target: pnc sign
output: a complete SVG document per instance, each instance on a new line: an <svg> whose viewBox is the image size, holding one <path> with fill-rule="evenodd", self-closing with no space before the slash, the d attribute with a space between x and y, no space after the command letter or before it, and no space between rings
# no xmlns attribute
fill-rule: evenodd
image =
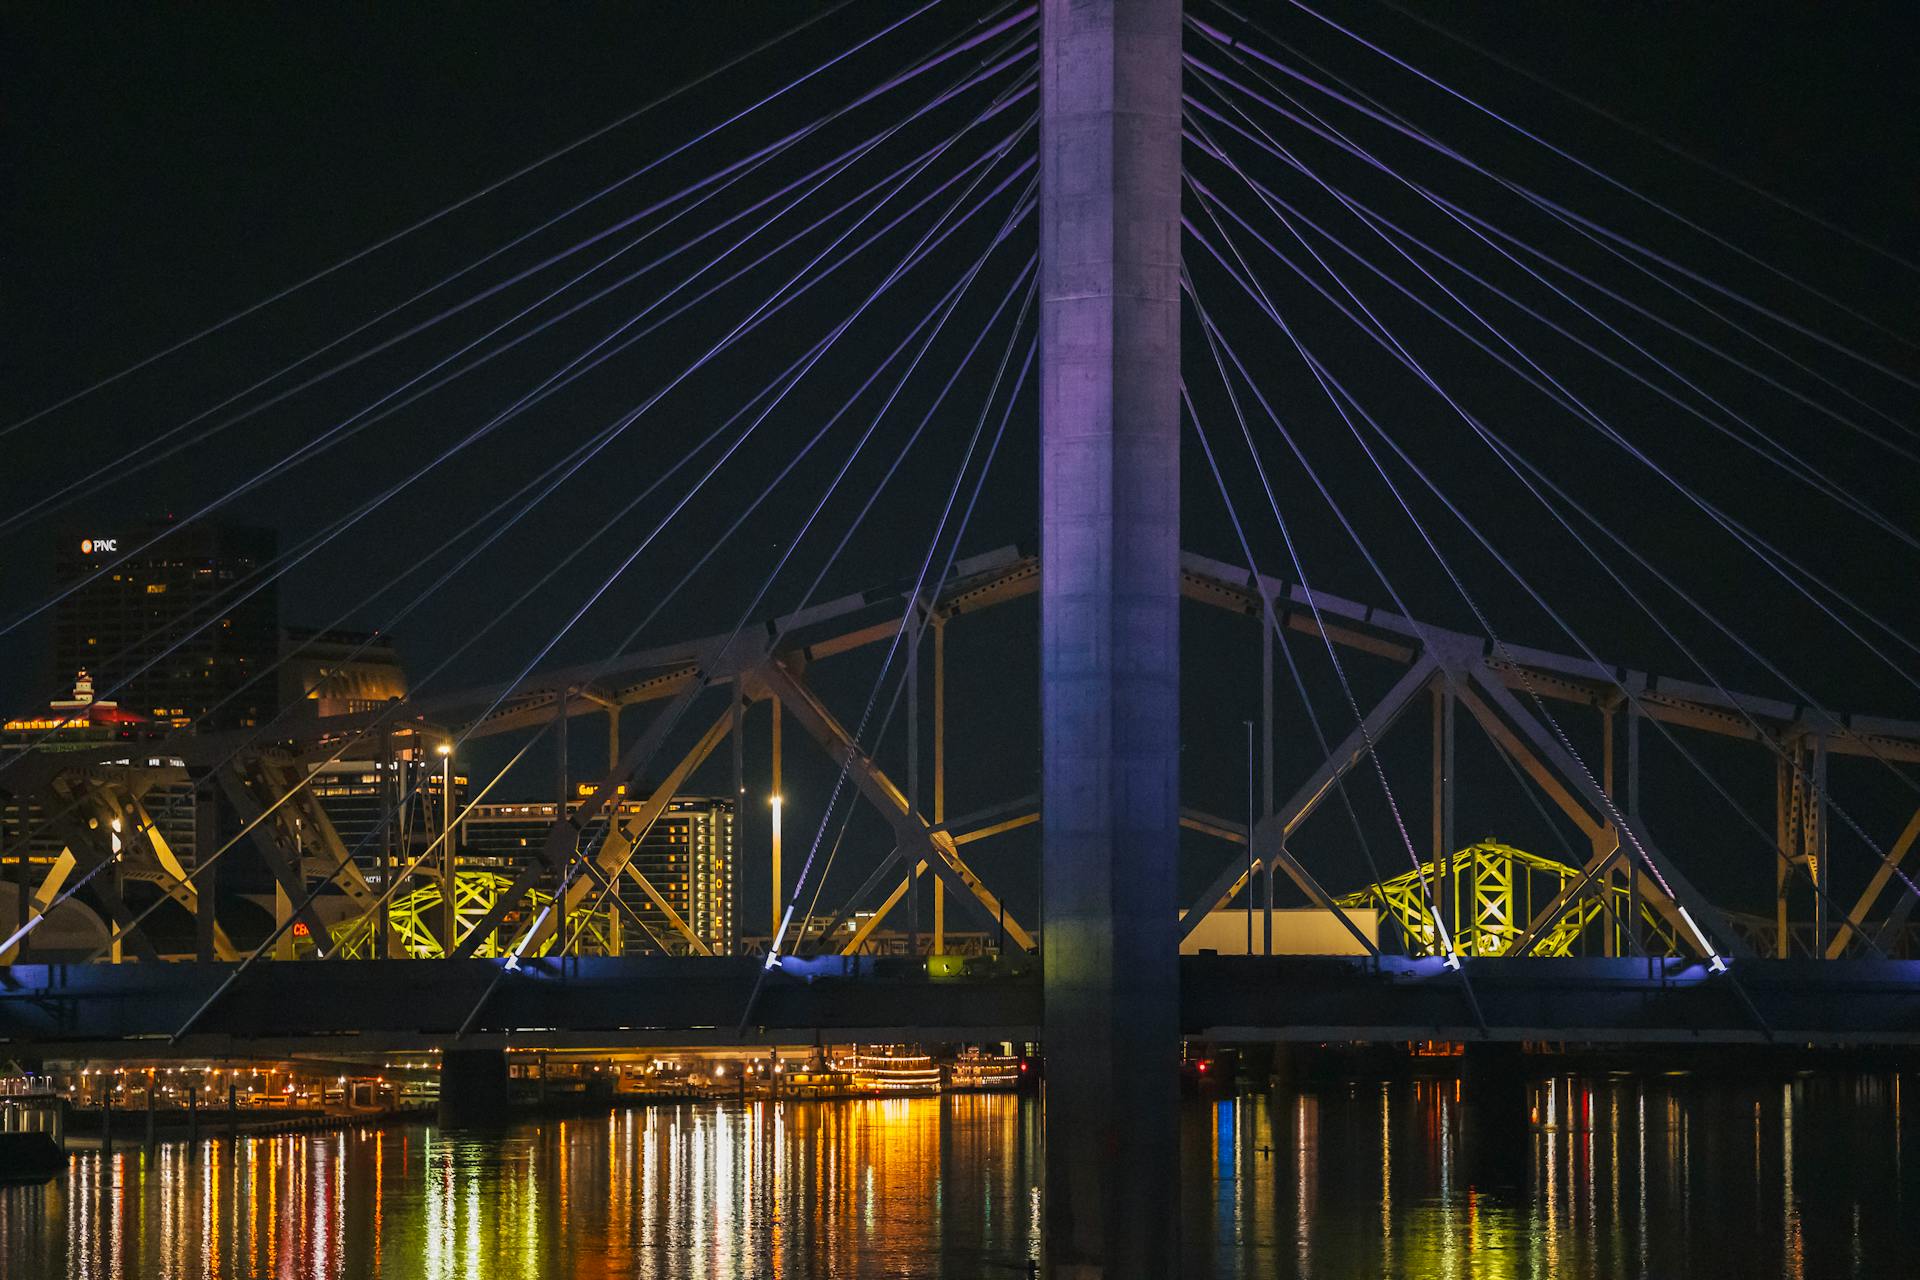
<svg viewBox="0 0 1920 1280"><path fill-rule="evenodd" d="M98 553L110 553L117 552L118 546L118 538L96 538L83 538L80 544L81 554L86 555Z"/></svg>

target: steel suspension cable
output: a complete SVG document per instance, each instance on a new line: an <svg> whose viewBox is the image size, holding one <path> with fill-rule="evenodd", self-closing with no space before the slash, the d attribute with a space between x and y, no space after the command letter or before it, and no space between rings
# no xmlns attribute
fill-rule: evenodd
<svg viewBox="0 0 1920 1280"><path fill-rule="evenodd" d="M395 492L416 480L452 455L459 448L464 448L467 443L493 431L531 406L538 403L582 376L641 339L658 330L699 303L703 301L763 263L780 251L849 208L859 207L864 210L862 217L853 225L856 228L881 209L893 196L901 191L930 164L941 156L965 133L964 128L961 133L954 135L936 147L931 149L872 186L860 195L844 203L828 214L823 216L789 237L773 248L765 251L745 266L731 273L725 278L708 287L691 300L676 307L666 315L603 352L601 349L608 346L615 338L624 333L640 320L673 298L678 292L721 261L730 253L748 240L760 230L772 224L785 210L778 211L740 241L731 246L723 253L721 258L707 264L665 293L658 296L637 314L629 319L610 333L578 355L559 371L528 393L502 413L469 436L456 450L445 453L421 471L381 498L351 517L348 523L355 522ZM900 215L891 221L877 233L863 241L860 246L834 263L829 271L836 269L861 250L873 243L905 217L921 207L947 187L981 163L985 162L993 153L989 153L962 170L940 186L917 201ZM575 307L543 323L531 332L514 339L483 359L490 359L492 355L513 346L577 310L589 302L596 301L617 285L605 290ZM309 545L319 542L329 541L347 526L342 525L310 540ZM1027 92L1026 86L1030 77L1024 77L1010 100L1016 101ZM817 184L812 188L803 191L785 209L791 209L818 188ZM387 413L377 414L365 420L356 430L363 429L387 416L392 410ZM997 113L993 108L988 110L967 127L970 128ZM160 633L155 632L137 642L134 648L140 648ZM820 179L820 184L829 180L843 170L833 170ZM420 394L423 395L451 380L450 378L437 382ZM874 192L887 188L889 183L894 184L876 200L870 199ZM400 408L418 399L418 395L409 398L393 408ZM57 602L62 597L57 597L41 606L41 611ZM83 581L71 588L67 594L87 584ZM216 601L210 606L216 609L228 607ZM140 673L136 672L133 676L126 677L121 682L122 686ZM176 641L176 646L191 637L189 635ZM293 565L287 564L279 571L283 573ZM285 560L294 554L290 552L280 559ZM462 370L451 376L456 377L467 370ZM834 242L838 243L845 238L844 234ZM23 618L16 621L15 625L27 619ZM4 634L5 628L0 628L0 634ZM469 365L468 370L476 366ZM305 553L311 555L310 550ZM996 67L996 71L1002 68Z"/></svg>
<svg viewBox="0 0 1920 1280"><path fill-rule="evenodd" d="M1481 606L1459 578L1371 449L1366 444L1346 410L1349 404L1379 433L1382 429L1306 347L1296 332L1280 317L1257 283L1234 271L1221 259L1221 264L1289 337L1359 444L1454 585L1494 645L1521 678L1529 696L1566 753L1580 767L1594 795L1600 797L1616 830L1626 835L1653 876L1685 918L1717 967L1724 963L1706 938L1662 869L1641 842L1636 831L1623 820L1609 794L1601 787L1527 674L1526 668L1501 639ZM1429 479L1425 483L1487 550L1569 637L1596 668L1607 670L1599 658L1553 607L1520 575L1515 567L1481 534ZM1713 776L1657 719L1653 720L1656 728L1732 807L1742 820L1760 836L1780 859L1785 856ZM1639 695L1616 677L1610 677L1637 712L1642 710ZM1416 373L1464 416L1465 412L1446 393L1422 373ZM1394 445L1403 462L1425 480L1425 473ZM1239 364L1229 345L1228 354ZM1242 366L1242 377L1248 376Z"/></svg>
<svg viewBox="0 0 1920 1280"><path fill-rule="evenodd" d="M1408 189L1484 241L1489 234L1538 259L1644 319L1761 382L1892 451L1908 453L1859 422L1571 266L1382 162L1269 76L1242 61L1238 64L1294 109L1290 109L1199 60L1190 58L1188 64L1205 73L1208 85L1219 95L1223 84ZM1847 386L1645 268L1643 264L1550 210L1541 211L1597 245L1776 357L1906 435L1920 438L1912 424L1867 400ZM1195 107L1218 121L1218 115L1196 102ZM1220 120L1240 133L1246 131L1231 121Z"/></svg>
<svg viewBox="0 0 1920 1280"><path fill-rule="evenodd" d="M1585 97L1578 95L1544 76L1470 40L1438 22L1393 0L1381 0L1385 7L1505 69L1711 173L1866 250L1910 271L1920 272L1920 264L1860 234L1738 174Z"/></svg>
<svg viewBox="0 0 1920 1280"><path fill-rule="evenodd" d="M1263 607L1262 630L1271 629L1285 660L1287 669L1306 714L1322 759L1333 759L1333 752L1294 656L1287 647L1273 593L1269 592L1225 478L1187 386L1183 383L1180 396L1225 509ZM1334 780L1356 837L1371 883L1379 887L1385 882L1345 786L1344 774ZM1335 910L1343 926L1371 952L1378 954L1377 942L1366 938L1343 911ZM1250 903L1255 892L1251 870L1245 884ZM1229 384L1224 382L1238 417L1240 408ZM1261 871L1271 880L1273 869L1270 861ZM1424 889L1426 881L1423 873L1419 877ZM1252 841L1253 833L1250 827L1247 840ZM1311 589L1302 585L1311 597ZM1284 832L1280 844L1284 850Z"/></svg>
<svg viewBox="0 0 1920 1280"><path fill-rule="evenodd" d="M1436 928L1437 940L1450 968L1459 968L1460 957L1449 933L1387 777L1372 734L1329 634L1289 524L1285 518L1219 352L1225 345L1223 336L1216 331L1190 276L1182 269L1183 286L1201 323L1201 331L1231 401L1257 475L1270 506L1296 576L1301 585L1348 708L1354 718L1401 841L1419 881ZM1322 493L1355 544L1384 583L1384 575L1364 541L1322 487ZM1263 397L1260 402L1300 462L1319 488L1318 476Z"/></svg>
<svg viewBox="0 0 1920 1280"><path fill-rule="evenodd" d="M841 335L845 333L873 301L883 294L913 266L922 261L963 223L964 219L949 226L947 220L963 205L972 191L991 169L983 169L975 181L903 257L892 273L868 297L852 315L841 321L828 336L776 378L779 390L763 410L689 488L633 551L614 570L547 642L535 656L524 665L518 675L500 689L481 713L470 720L470 727L455 741L455 748L471 734L472 727L484 721L510 693L522 684L535 666L605 592L688 504L712 476L733 456L778 404L780 399L796 385ZM631 644L634 638L655 618L690 579L690 575L656 603L654 607L628 635L627 639L616 649L615 653ZM1004 190L1007 180L1003 180L972 212L977 212ZM621 515L639 505L637 499L619 514ZM743 410L728 421L729 425L745 414ZM1013 138L1003 145L1001 154L1011 147ZM753 505L757 506L767 497L768 489ZM756 395L748 407L764 398ZM925 325L924 321L912 331L916 333ZM815 436L816 441L825 434L824 430ZM882 368L893 360L891 356L883 363ZM717 432L708 437L708 442L717 437ZM709 551L709 555L719 546L717 542ZM411 875L413 867L409 867L404 874ZM1018 172L1024 172L1028 166L1024 164ZM556 820L564 820L563 814Z"/></svg>
<svg viewBox="0 0 1920 1280"><path fill-rule="evenodd" d="M1479 240L1763 443L1765 449L1738 434L1663 385L1639 372L1327 181L1282 144L1214 86L1208 86L1245 121L1247 128L1225 122L1246 137L1251 127L1255 144L1307 177L1458 304L1459 298L1381 229L1382 225L1554 332L1628 376L1715 431L1730 438L1842 507L1919 551L1920 540L1705 389L1699 383L1482 234L1472 219L1414 184L1406 183ZM1920 455L1819 404L1650 312L1642 312L1685 339L1721 357L1909 461L1920 462ZM1366 263L1334 235L1258 183L1195 121L1207 152L1257 192L1268 206L1278 203L1357 260ZM1595 283L1537 250L1530 251L1591 286ZM1356 144L1351 144L1355 155L1367 156L1382 172L1392 172ZM1219 115L1195 101L1194 108L1217 120Z"/></svg>
<svg viewBox="0 0 1920 1280"><path fill-rule="evenodd" d="M1408 368L1412 373L1446 402L1452 410L1466 422L1470 427L1522 483L1529 492L1580 545L1662 632L1670 642L1676 645L1686 660L1694 664L1711 684L1722 699L1739 710L1758 740L1766 744L1773 753L1798 776L1802 776L1804 771L1798 762L1788 756L1741 701L1728 692L1717 677L1686 643L1614 569L1582 535L1570 525L1553 505L1507 456L1512 450L1507 444L1475 417L1467 412L1463 406L1437 383L1424 367L1391 332L1387 327L1344 282L1316 255L1323 269L1328 271L1359 310L1366 315L1368 324L1360 325L1372 338ZM1652 572L1675 594L1686 600L1746 653L1757 661L1777 678L1782 679L1795 694L1800 697L1818 713L1833 723L1839 723L1839 718L1819 704L1819 700L1809 695L1742 638L1720 623L1716 617L1695 602L1668 577L1647 563L1644 558L1636 554L1635 559ZM1328 381L1339 387L1341 395L1382 439L1388 443L1409 467L1432 488L1432 483L1379 424L1376 418L1365 410L1345 387L1340 384L1318 359L1301 346L1301 354L1314 370L1316 378L1323 378L1323 388ZM1920 891L1878 845L1864 829L1831 795L1823 784L1809 780L1816 790L1822 802L1832 808L1842 819L1868 846L1888 869L1899 877L1910 888ZM1676 742L1675 745L1715 787L1728 802L1736 808L1746 825L1756 833L1780 859L1786 860L1784 851L1779 850L1772 838L1736 804L1731 796L1719 787L1716 780ZM1859 738L1868 751L1916 795L1920 795L1920 783L1916 783L1899 770L1867 739ZM1561 386L1560 391L1597 421L1599 416L1590 410L1568 391ZM1358 440L1358 433L1350 418L1341 409L1341 415ZM1397 500L1401 498L1391 479L1382 474ZM1377 468L1380 464L1366 448L1364 441L1360 442ZM1410 508L1402 503L1410 519L1416 520ZM1660 731L1671 740L1671 736L1662 724ZM1815 889L1825 899L1825 892L1816 884ZM1239 262L1243 271L1248 267L1242 257ZM1223 237L1231 243L1223 228L1219 228ZM1615 681L1623 691L1627 693L1624 683ZM1556 493L1564 493L1549 480ZM1347 316L1359 325L1358 320L1349 312ZM1593 519L1582 507L1582 513ZM1529 464L1529 470L1538 471ZM1241 284L1245 287L1246 280L1242 279ZM1433 554L1440 555L1436 547ZM1792 864L1788 862L1789 870Z"/></svg>
<svg viewBox="0 0 1920 1280"><path fill-rule="evenodd" d="M957 200L953 202L935 225L935 231L930 231L904 256L886 281L870 295L855 314L855 318L875 299L888 290L907 270L925 260L964 222L964 218L948 226L948 220L965 202L967 195L974 189L971 185ZM504 610L495 614L488 622L470 636L449 656L415 686L416 690L446 669L471 646L507 616L582 552L593 539L587 539L577 543L573 549L556 563L530 588ZM249 823L210 858L199 861L193 874L188 877L189 881L221 854L230 849L281 806L306 787L318 773L317 769L286 792ZM642 494L631 502L608 523L608 527L634 508L656 488L715 440L719 439L734 422L745 413L747 409L743 409L719 428L713 431L684 456L681 463L677 464L655 480ZM849 318L779 375L769 384L768 390L785 383L789 389L796 370L801 370L812 362L841 335L853 321ZM409 698L393 702L377 716L371 726L357 738L344 743L333 755L323 762L321 768L335 762L376 727L401 710L413 700L410 693ZM10 949L14 942L42 922L53 909L73 895L85 882L70 887L17 931L13 938L4 944L0 944L0 951ZM770 297L769 304L786 295L793 284L807 276L809 268L804 268ZM1009 177L996 186L975 208L983 207L997 196L1013 178ZM785 302L781 302L762 314L762 319L775 313ZM747 401L747 408L758 402L767 393L763 392ZM392 820L394 810L390 809L377 830L384 828L385 823ZM623 415L622 419L616 420L615 427L622 427L632 419ZM1002 154L1019 134L1015 134L1002 144ZM828 269L835 269L847 259L843 258ZM500 699L505 697L504 691L495 701L493 705L497 706ZM645 410L643 405L632 417ZM1030 161L1020 172L1032 166ZM679 505L684 506L690 495ZM699 361L689 369L699 367ZM664 525L656 527L655 534ZM158 901L148 911L158 906ZM739 441L733 447L738 448Z"/></svg>
<svg viewBox="0 0 1920 1280"><path fill-rule="evenodd" d="M1037 344L1030 344L1027 355L1017 376L984 459L939 578L943 582L950 572L960 543L996 458L1015 404L1027 380L1037 353ZM796 952L805 941L820 896L841 843L851 822L854 811L850 805L809 902L806 918L794 940ZM797 905L810 866L843 785L837 784L795 888L785 919L790 919L792 906ZM982 406L982 422L990 412L1006 367L1004 357ZM897 689L876 735L876 742L883 740L900 696ZM769 952L777 955L778 949L770 938ZM1017 338L1022 322L1016 323L1013 336ZM891 661L882 666L882 679ZM862 736L856 731L855 742ZM965 461L963 457L962 476L965 470ZM969 456L974 446L969 443ZM974 439L979 438L977 426Z"/></svg>
<svg viewBox="0 0 1920 1280"><path fill-rule="evenodd" d="M1031 212L1032 205L1024 200L995 238L987 253L978 259L957 288L940 319L880 407L802 525L802 533L787 541L786 547L756 595L719 649L723 654L729 651L797 550L805 532L817 522L863 448L872 437L990 257L1021 219ZM982 327L881 477L868 488L864 502L787 617L798 617L806 610L852 538L880 499L990 332L1034 270L1035 262L1029 259ZM773 653L789 627L783 623L775 627L764 648ZM611 886L633 856L636 847L630 847L619 869L608 878ZM688 571L689 580L706 564L706 555ZM601 904L596 900L589 913ZM601 901L609 891L603 887Z"/></svg>
<svg viewBox="0 0 1920 1280"><path fill-rule="evenodd" d="M1513 119L1489 107L1300 0L1286 0L1290 4L1428 84L1627 195L1765 271L1910 348L1920 349L1912 340L1758 256L1662 202L1530 130ZM1214 0L1218 7L1269 40L1274 37L1222 0Z"/></svg>
<svg viewBox="0 0 1920 1280"><path fill-rule="evenodd" d="M921 603L930 568L937 552L991 407L1037 291L1037 284L1029 289L977 421L955 476L904 610L851 738L857 749L893 661L910 626L914 629L912 644L917 646L924 624ZM759 968L738 1024L743 1029L751 1018L767 973L778 965L781 947L834 808L843 789L851 766L851 755L844 757L827 805L778 926L770 940L765 961ZM1038 344L1030 350L1007 402L990 451L982 467L937 580L945 581L989 470L1013 406L1031 368ZM907 875L910 885L918 881L918 858L909 858ZM890 704L880 732L882 738L894 708Z"/></svg>
<svg viewBox="0 0 1920 1280"><path fill-rule="evenodd" d="M673 100L739 66L846 8L854 0L837 0L797 24L630 111L387 236L194 333L0 429L0 438L94 393L253 314L381 250ZM589 204L590 200L563 212L503 247L498 253L544 230ZM399 305L404 308L481 263L474 263ZM883 31L883 35L936 6L934 0ZM401 308L396 307L368 324L377 323ZM599 199L615 188L609 187L591 199ZM840 62L852 49L833 59ZM830 62L809 75L828 69Z"/></svg>
<svg viewBox="0 0 1920 1280"><path fill-rule="evenodd" d="M471 734L475 725L485 720L504 698L507 692L521 684L532 668L557 643L559 638L568 632L584 613L617 578L623 575L625 571L642 550L652 542L657 533L685 507L691 498L718 469L732 454L765 416L764 412L759 420L747 429L721 459L710 467L704 476L693 487L655 527L653 532L648 535L634 552L625 559L589 598L588 603L577 610L563 623L558 632L545 643L539 652L522 670L520 674L500 693L496 696L484 711L455 739L452 750L457 750L459 744L467 739ZM189 1031L199 1020L241 977L246 971L273 942L277 940L280 933L291 926L291 917L289 920L278 929L238 966L191 1016L173 1034L172 1039L176 1042ZM395 878L394 885L383 887L383 893L370 910L382 908L399 883L403 883L406 878L411 876L414 872L434 850L435 845L431 845L419 857L415 858L401 874ZM375 831L370 831L355 848L344 856L339 867L309 891L304 905L310 905L327 884L350 864L359 847L371 839ZM609 655L608 662L622 649L631 643L633 636L664 607L666 600L663 599L642 623L640 627L636 627L625 643L617 647L614 655ZM938 228L938 223L935 229L928 231L909 253L909 259L926 245ZM436 842L446 841L457 827L457 823L449 822ZM869 298L876 297L902 273L904 267L897 269L887 282ZM851 318L843 323L833 336L837 337L839 333L843 333L852 322ZM387 821L391 821L392 815L390 810L376 829L384 828ZM797 376L786 383L788 390L799 381ZM447 939L444 945L452 952L454 939ZM551 727L551 722L534 736L538 737ZM523 747L520 753L516 754L515 760L525 753L528 747ZM565 821L565 815L557 815L556 822ZM468 805L468 813L479 800L477 799ZM563 898L565 890L564 885L559 892L559 897ZM450 892L451 886L443 888L443 892ZM482 996L482 1004L486 997ZM767 411L771 412L771 405ZM476 1014L479 1006L476 1006Z"/></svg>
<svg viewBox="0 0 1920 1280"><path fill-rule="evenodd" d="M246 492L287 467L293 465L311 455L320 446L333 439L340 432L344 431L363 415L383 403L388 399L404 390L424 378L427 374L421 374L408 381L366 407L359 412L327 431L317 441L312 441L298 449L291 455L276 464L266 472L251 479L200 511L196 512L185 520L171 525L160 534L128 552L109 562L105 563L88 578L68 588L66 592L56 596L55 601L43 606L33 614L27 615L28 619L33 616L61 598L89 582L96 580L103 574L108 572L124 563L129 559L143 552L162 539L193 523L207 513L242 493ZM953 56L958 52L971 47L991 37L1000 34L1007 26L1014 25L1019 19L1014 19L995 26L988 31L962 42L958 48L939 55L932 59L889 81L879 88L861 96L856 102L840 109L834 115L844 114L857 106L869 101L894 88L905 83ZM584 278L613 258L626 251L622 248L610 257L603 260L533 304L505 322L482 336L432 367L426 373L431 373L441 367L452 359L456 358L467 350L511 324ZM539 326L529 333L522 336L518 341L506 344L500 351L514 346L562 319L573 314L586 305L603 297L614 288L630 281L651 268L655 264L650 264L640 272L630 275L610 288L594 295L583 302L572 307ZM781 142L757 152L746 160L740 161L721 173L725 174L746 164L760 162L774 154L780 149L805 136L815 128L817 124L795 132ZM601 232L562 254L517 275L511 280L505 283L510 284L553 262L593 243L637 219L643 215L634 215L635 217L624 220L613 227ZM289 391L274 397L234 417L230 418L205 432L196 439L204 439L208 435L223 429L256 413L273 404L277 403L287 395L293 393ZM982 80L1011 64L1011 60L1003 60L1001 63L974 77L963 77L962 84L943 96L934 105L945 101L963 88L977 80ZM321 377L329 376L341 368L347 367L372 354L385 349L401 339L393 339L369 352L355 358L346 365L338 366ZM663 207L675 201L685 194L685 190L658 203L651 208ZM1 635L27 618L20 618L0 628ZM686 190L696 190L707 183L716 180L719 175L705 180ZM653 231L649 231L626 247L630 248L647 238ZM313 379L292 390L296 391L301 389L320 379ZM400 408L420 397L415 396L401 402ZM495 292L506 285L500 285L490 289L487 293ZM826 168L838 162L838 158L821 167ZM402 338L420 330L416 328L402 335ZM697 243L706 236L696 237L693 243ZM789 186L808 180L804 178ZM461 304L461 309L470 304L471 299L469 303ZM433 385L437 386L444 385L444 381ZM679 250L667 257L676 256ZM682 246L682 250L691 246ZM485 363L484 360L475 363ZM363 423L361 430L367 424ZM659 230L658 226L652 230ZM428 325L436 321L429 321ZM498 355L499 351L492 353ZM785 188L782 193L775 194L784 194Z"/></svg>
<svg viewBox="0 0 1920 1280"><path fill-rule="evenodd" d="M1599 431L1606 437L1635 453L1625 442L1623 437L1595 410L1563 383L1557 379L1489 321L1442 282L1435 278L1416 260L1402 250L1375 227L1374 229L1389 245L1433 283L1499 341L1515 353L1552 386L1548 397L1567 409L1574 416ZM1365 315L1367 322L1363 323L1344 307L1340 307L1344 314L1357 325L1364 329L1371 328L1370 337L1384 346L1390 343L1389 354L1393 355L1421 380L1433 387L1432 379L1426 374L1425 369L1418 364L1411 352L1407 350L1359 296L1317 252L1292 224L1286 212L1274 207L1274 202L1262 187L1233 165L1229 157L1220 156L1224 162L1237 173L1261 199L1301 245L1312 256L1317 265L1332 278L1355 307ZM1822 716L1837 723L1839 718L1821 704L1820 700L1807 693L1795 682L1743 639L1702 606L1668 577L1628 547L1622 542L1623 549L1628 549L1643 566L1660 578L1663 584L1676 595L1687 601L1729 639L1734 641L1750 657L1761 664L1771 675L1780 680L1798 697ZM1347 245L1336 236L1315 224L1311 224L1321 235L1340 248L1356 261L1366 264L1366 259ZM1915 784L1902 773L1867 741L1862 738L1862 743L1889 769L1915 790L1916 794L1920 794L1920 784ZM1558 486L1529 462L1528 468L1543 481L1552 487L1562 497L1563 501L1572 502ZM1195 184L1196 194L1201 196L1203 205L1207 207L1211 216L1216 208L1220 207L1217 200L1212 200L1205 191ZM1475 420L1474 428L1491 446L1500 438ZM1650 467L1665 476L1665 472L1650 461L1646 460ZM1416 295L1405 289L1400 289L1403 295L1419 300ZM1209 137L1205 139L1218 156L1218 149ZM1257 239L1272 251L1273 247L1255 233ZM1672 477L1666 476L1670 483L1674 484L1676 488L1683 488ZM1293 270L1300 271L1296 265L1282 257ZM1376 274L1392 283L1391 279L1376 269ZM1595 524L1612 537L1611 533L1596 520ZM1578 508L1590 520L1595 519L1583 508ZM1421 245L1429 252L1446 259L1427 246ZM1227 238L1225 228L1219 228L1223 239ZM1242 257L1241 268L1250 270ZM1327 297L1329 302L1338 302L1322 292L1322 296ZM1429 307L1429 314L1435 314L1437 318L1442 318ZM1720 689L1722 695L1731 699L1724 689ZM1544 506L1552 507L1544 499L1540 499ZM1755 721L1753 727L1759 732L1759 725ZM1311 279L1302 274L1302 278L1312 283ZM1528 380L1538 387L1539 383L1532 379ZM1511 364L1503 360L1502 363L1512 368ZM1288 212L1298 213L1289 206ZM1689 660L1693 661L1692 654L1688 653ZM1511 448L1500 441L1502 447ZM1486 350L1483 344L1475 344ZM1669 637L1680 643L1677 637ZM1658 626L1660 619L1654 618ZM1682 643L1683 652L1687 651ZM1302 172L1309 172L1302 167ZM1716 680L1716 688L1720 688ZM1545 392L1547 388L1540 388ZM1761 557L1765 564L1765 557ZM1540 498L1536 492L1535 497Z"/></svg>
<svg viewBox="0 0 1920 1280"><path fill-rule="evenodd" d="M1919 654L1920 645L1710 501L1614 433L1606 423L1563 396L1545 379L1520 367L1358 253L1339 238L1242 172L1240 176L1278 217L1281 209L1301 220L1381 280L1585 424L1592 427L1657 474L1768 567L1907 682L1916 681L1911 672L1888 656L1810 589L1809 583L1819 587L1895 642ZM1343 307L1321 285L1229 206L1218 202L1213 193L1202 187L1207 199L1238 224L1333 305ZM1457 296L1436 280L1436 285L1460 302ZM1673 401L1693 413L1698 413L1682 401ZM1646 383L1652 390L1661 391L1657 384Z"/></svg>
<svg viewBox="0 0 1920 1280"><path fill-rule="evenodd" d="M1670 270L1814 342L1910 388L1920 390L1920 381L1819 331L1671 259L1606 226L1548 198L1537 191L1482 166L1453 147L1370 106L1356 98L1197 20L1187 19L1214 40L1246 51L1249 55L1283 75L1508 190L1541 209L1560 214L1592 232ZM1856 312L1848 313L1907 346L1917 345ZM1835 300L1824 299L1844 311L1849 309Z"/></svg>

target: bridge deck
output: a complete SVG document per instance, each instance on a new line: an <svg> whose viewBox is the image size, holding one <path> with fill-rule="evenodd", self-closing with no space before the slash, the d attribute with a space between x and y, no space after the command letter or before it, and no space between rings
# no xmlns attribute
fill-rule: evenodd
<svg viewBox="0 0 1920 1280"><path fill-rule="evenodd" d="M867 958L791 961L768 975L744 1034L737 1030L760 966L754 959L633 958L536 961L501 980L498 961L383 961L257 964L175 1045L168 1038L232 972L228 964L17 966L0 970L0 1044L34 1054L206 1054L290 1051L373 1052L450 1043L474 1006L487 998L463 1044L534 1046L707 1045L859 1040L1027 1040L1039 1038L1041 992L1037 971L931 979L907 961ZM1720 977L1691 962L1587 959L1471 960L1465 970L1472 989L1433 961L1200 956L1182 958L1182 1031L1211 1041L1473 1039L1656 1043L1920 1044L1920 962L1751 961Z"/></svg>

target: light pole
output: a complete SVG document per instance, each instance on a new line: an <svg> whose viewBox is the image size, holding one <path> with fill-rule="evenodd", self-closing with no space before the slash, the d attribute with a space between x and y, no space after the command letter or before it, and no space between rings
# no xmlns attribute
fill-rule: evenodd
<svg viewBox="0 0 1920 1280"><path fill-rule="evenodd" d="M1245 720L1247 746L1246 751L1247 764L1246 821L1247 846L1246 912L1247 954L1253 955L1253 927L1255 890L1254 867L1254 833L1255 819L1254 776L1255 761L1254 746L1254 720Z"/></svg>
<svg viewBox="0 0 1920 1280"><path fill-rule="evenodd" d="M771 798L771 933L770 937L777 942L782 912L782 828L783 797L776 792Z"/></svg>
<svg viewBox="0 0 1920 1280"><path fill-rule="evenodd" d="M435 748L442 761L442 830L441 873L442 877L441 930L443 955L450 956L457 944L456 931L456 887L457 861L455 856L453 830L453 745L444 741Z"/></svg>

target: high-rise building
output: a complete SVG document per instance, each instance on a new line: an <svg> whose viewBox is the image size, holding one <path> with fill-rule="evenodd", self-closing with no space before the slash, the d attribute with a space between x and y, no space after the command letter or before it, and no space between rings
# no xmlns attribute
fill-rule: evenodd
<svg viewBox="0 0 1920 1280"><path fill-rule="evenodd" d="M275 710L279 688L268 672L279 653L278 592L258 573L274 559L277 541L272 531L209 523L173 527L164 521L75 531L61 538L55 560L57 583L67 593L54 610L53 662L56 680L64 682L84 667L102 693L133 712L171 726L248 727L265 721Z"/></svg>
<svg viewBox="0 0 1920 1280"><path fill-rule="evenodd" d="M737 944L737 900L733 838L734 806L726 797L679 796L672 800L634 851L632 865L714 954L732 954ZM462 824L462 865L510 866L537 852L554 820L554 803L476 804ZM619 890L623 902L658 936L672 944L679 937L658 905L631 879L623 876ZM597 849L605 834L604 816L581 833L581 848ZM642 804L624 799L617 803L622 817L637 814Z"/></svg>

